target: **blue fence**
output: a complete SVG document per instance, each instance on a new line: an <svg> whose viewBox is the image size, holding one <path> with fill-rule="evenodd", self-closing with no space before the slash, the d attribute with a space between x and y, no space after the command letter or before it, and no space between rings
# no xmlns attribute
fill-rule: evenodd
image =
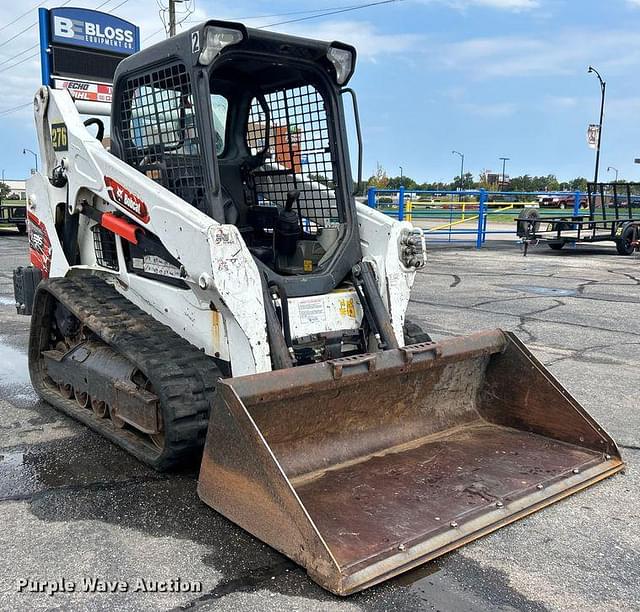
<svg viewBox="0 0 640 612"><path fill-rule="evenodd" d="M481 248L489 234L515 235L516 229L515 219L523 206L534 204L540 205L540 217L580 216L581 210L587 207L587 194L578 191L572 192L500 192L483 190L440 191L410 190L400 186L398 190L369 188L367 195L367 204L399 220L407 220L422 228L424 232L430 239L450 241L467 237L475 242L477 248ZM514 229L498 229L487 227L490 219L499 215L509 215L509 211L513 211L513 216L508 219Z"/></svg>

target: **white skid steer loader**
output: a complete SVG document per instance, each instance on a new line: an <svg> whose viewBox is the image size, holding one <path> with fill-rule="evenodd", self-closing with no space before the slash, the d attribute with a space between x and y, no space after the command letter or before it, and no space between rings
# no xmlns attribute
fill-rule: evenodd
<svg viewBox="0 0 640 612"><path fill-rule="evenodd" d="M346 595L416 566L619 471L624 466L614 442L513 335L496 330L435 343L404 316L416 272L426 262L422 232L355 202L346 138L343 96L351 96L360 148L355 93L345 87L355 69L355 50L349 46L248 29L237 23L210 21L122 60L114 79L110 152L103 147L104 126L98 117L83 122L70 93L42 87L33 102L43 169L28 182L29 242L32 266L16 270L14 281L18 311L32 315L29 354L31 381L41 397L159 470L202 455L198 494L208 505L305 567L314 580L335 593Z"/></svg>

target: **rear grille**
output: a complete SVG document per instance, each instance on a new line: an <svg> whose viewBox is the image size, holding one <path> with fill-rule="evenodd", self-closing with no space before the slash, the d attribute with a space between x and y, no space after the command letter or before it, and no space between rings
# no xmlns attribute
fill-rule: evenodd
<svg viewBox="0 0 640 612"><path fill-rule="evenodd" d="M94 240L94 247L97 263L102 267L117 271L119 270L115 234L99 225L95 225L92 229Z"/></svg>

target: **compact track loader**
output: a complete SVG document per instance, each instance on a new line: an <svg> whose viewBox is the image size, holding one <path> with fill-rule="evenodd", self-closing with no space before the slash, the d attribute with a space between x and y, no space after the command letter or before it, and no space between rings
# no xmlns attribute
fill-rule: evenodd
<svg viewBox="0 0 640 612"><path fill-rule="evenodd" d="M198 495L214 509L305 567L313 579L335 593L346 595L418 565L617 472L624 466L614 442L512 334L497 330L436 342L404 317L416 271L426 263L422 231L355 202L347 142L344 97L353 100L355 134L360 142L355 95L347 86L357 59L353 47L248 29L237 23L210 21L121 61L114 79L110 150L102 145L104 126L97 116L83 122L70 93L42 87L35 95L34 108L43 167L28 182L29 245L33 266L15 272L16 298L21 312L32 313L29 360L32 382L40 396L157 469L167 469L201 454Z"/></svg>

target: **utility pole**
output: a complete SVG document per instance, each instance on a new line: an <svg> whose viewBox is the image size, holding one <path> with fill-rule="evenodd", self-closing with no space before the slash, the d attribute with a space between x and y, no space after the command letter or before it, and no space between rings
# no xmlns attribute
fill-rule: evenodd
<svg viewBox="0 0 640 612"><path fill-rule="evenodd" d="M168 13L169 11L169 32L168 34L170 38L176 35L176 4L184 1L182 0L169 0Z"/></svg>
<svg viewBox="0 0 640 612"><path fill-rule="evenodd" d="M402 185L403 179L403 167L401 166L399 166L400 172L400 185Z"/></svg>
<svg viewBox="0 0 640 612"><path fill-rule="evenodd" d="M175 0L169 0L169 37L175 36L176 32L175 7Z"/></svg>
<svg viewBox="0 0 640 612"><path fill-rule="evenodd" d="M4 186L5 176L5 171L6 170L2 169L2 182ZM2 188L0 188L0 208L2 205Z"/></svg>
<svg viewBox="0 0 640 612"><path fill-rule="evenodd" d="M507 157L500 157L499 159L503 162L502 165L502 173L501 192L503 189L505 184L505 180L506 174L505 176L506 161L508 161L511 159Z"/></svg>
<svg viewBox="0 0 640 612"><path fill-rule="evenodd" d="M605 99L606 84L597 70L591 66L588 67L588 73L594 73L599 80L601 92L601 99L599 123L595 166L594 179L594 183L598 183L599 166L601 146L601 140Z"/></svg>
<svg viewBox="0 0 640 612"><path fill-rule="evenodd" d="M453 149L452 154L456 154L460 157L461 161L460 178L460 191L464 190L463 189L464 181L464 158L465 158L464 154Z"/></svg>

